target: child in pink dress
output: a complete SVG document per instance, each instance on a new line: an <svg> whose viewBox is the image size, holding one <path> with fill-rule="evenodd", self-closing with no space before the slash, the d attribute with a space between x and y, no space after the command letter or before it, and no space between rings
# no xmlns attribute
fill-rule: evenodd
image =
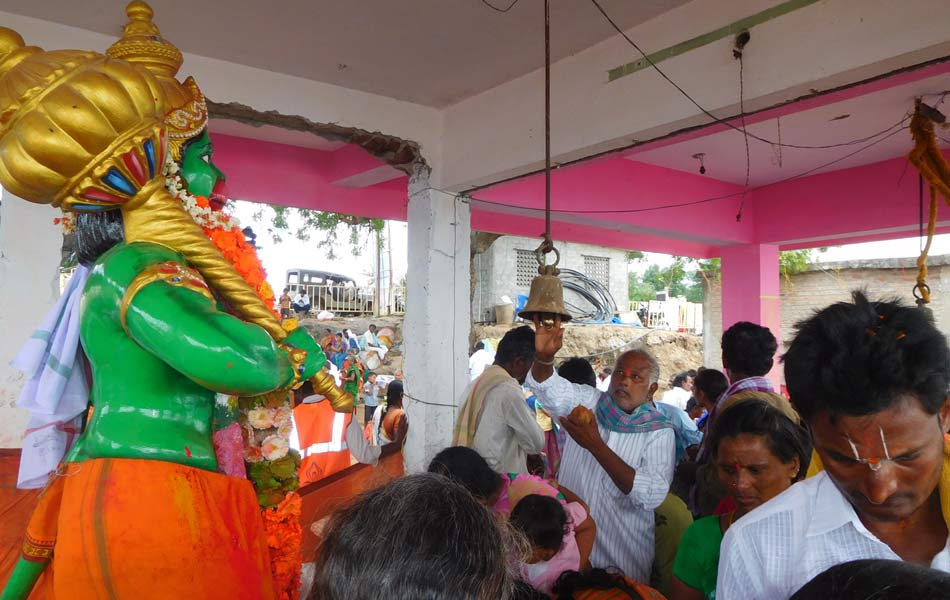
<svg viewBox="0 0 950 600"><path fill-rule="evenodd" d="M529 494L520 499L511 511L510 522L514 527L522 532L531 544L532 550L531 556L521 564L521 575L526 582L545 594L551 594L553 585L564 571L580 569L580 553L575 537L575 528L587 518L586 510L577 502L564 503L555 497L537 494Z"/></svg>

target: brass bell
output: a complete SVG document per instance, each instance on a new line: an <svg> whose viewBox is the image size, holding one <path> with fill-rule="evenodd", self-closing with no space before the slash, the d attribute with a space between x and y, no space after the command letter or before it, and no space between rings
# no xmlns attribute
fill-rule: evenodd
<svg viewBox="0 0 950 600"><path fill-rule="evenodd" d="M538 270L539 275L532 280L529 296L523 310L519 312L518 316L526 320L533 321L537 315L542 325L548 328L553 327L555 317L560 317L562 323L570 321L572 317L567 311L564 305L562 281L557 276L560 272L556 267L560 257L556 249L552 248L556 255L555 263L550 265L544 265L540 247L536 254L540 265Z"/></svg>

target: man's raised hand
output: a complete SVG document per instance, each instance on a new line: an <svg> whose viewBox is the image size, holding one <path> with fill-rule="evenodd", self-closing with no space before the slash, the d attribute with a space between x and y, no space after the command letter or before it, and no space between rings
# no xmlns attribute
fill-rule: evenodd
<svg viewBox="0 0 950 600"><path fill-rule="evenodd" d="M552 361L562 346L564 330L561 324L561 320L560 316L554 316L553 323L547 320L543 320L536 314L533 319L535 327L535 346L537 357L544 361Z"/></svg>

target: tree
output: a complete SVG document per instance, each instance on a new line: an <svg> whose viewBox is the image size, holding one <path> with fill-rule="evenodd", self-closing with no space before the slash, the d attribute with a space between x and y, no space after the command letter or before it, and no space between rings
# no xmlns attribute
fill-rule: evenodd
<svg viewBox="0 0 950 600"><path fill-rule="evenodd" d="M628 272L628 295L630 301L648 301L655 300L656 296L656 289L649 283L642 280L636 272Z"/></svg>
<svg viewBox="0 0 950 600"><path fill-rule="evenodd" d="M805 271L815 258L815 253L822 253L826 251L826 246L815 249L806 249L783 251L779 252L779 266L780 274L787 282L791 282L791 276ZM716 258L696 260L697 269L692 276L693 283L700 288L704 285L721 278L721 258Z"/></svg>
<svg viewBox="0 0 950 600"><path fill-rule="evenodd" d="M339 236L343 231L347 236L351 252L355 256L359 256L365 248L370 247L369 238L374 233L382 234L385 224L385 220L322 211L261 204L254 215L254 221L266 224L267 232L276 244L281 242L284 235L291 235L302 241L308 241L317 233L316 246L325 251L329 259L334 259L340 247Z"/></svg>

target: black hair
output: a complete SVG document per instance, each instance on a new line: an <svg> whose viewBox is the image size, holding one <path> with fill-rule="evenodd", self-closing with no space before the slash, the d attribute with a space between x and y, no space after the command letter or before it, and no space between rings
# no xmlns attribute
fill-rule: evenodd
<svg viewBox="0 0 950 600"><path fill-rule="evenodd" d="M386 392L387 412L391 406L395 405L401 407L404 393L404 386L403 382L394 379L388 384Z"/></svg>
<svg viewBox="0 0 950 600"><path fill-rule="evenodd" d="M572 600L577 592L588 590L612 590L616 589L624 592L633 600L643 600L642 596L627 582L622 574L593 567L582 572L576 571L565 571L559 576L552 589L555 600Z"/></svg>
<svg viewBox="0 0 950 600"><path fill-rule="evenodd" d="M479 340L474 346L474 351L476 351L483 350L485 347L483 342Z"/></svg>
<svg viewBox="0 0 950 600"><path fill-rule="evenodd" d="M697 389L704 393L711 403L715 403L720 396L728 389L729 385L727 378L722 372L714 369L705 369L697 373L693 384L694 394Z"/></svg>
<svg viewBox="0 0 950 600"><path fill-rule="evenodd" d="M778 409L764 401L750 399L735 404L724 411L717 417L709 442L709 448L712 455L716 455L722 440L745 434L764 436L772 454L785 464L797 458L799 462L799 471L795 478L795 482L805 477L811 457L812 446L808 432L802 425L794 422Z"/></svg>
<svg viewBox="0 0 950 600"><path fill-rule="evenodd" d="M78 263L84 266L91 266L97 259L114 246L124 241L124 223L121 210L117 209L111 209L102 211L75 211L75 238L76 256Z"/></svg>
<svg viewBox="0 0 950 600"><path fill-rule="evenodd" d="M769 329L760 325L744 321L736 323L723 333L721 343L723 362L731 372L751 376L763 376L770 371L774 363L773 359L777 348L777 342L775 337Z"/></svg>
<svg viewBox="0 0 950 600"><path fill-rule="evenodd" d="M672 382L673 387L681 387L687 380L687 374L684 372L675 375Z"/></svg>
<svg viewBox="0 0 950 600"><path fill-rule="evenodd" d="M502 484L502 477L493 470L479 453L471 448L461 446L447 447L439 452L429 464L427 471L445 476L460 484L479 500L486 501L496 493Z"/></svg>
<svg viewBox="0 0 950 600"><path fill-rule="evenodd" d="M579 384L583 384L595 387L597 383L596 375L589 361L583 358L577 357L569 359L560 365L557 370L559 376L573 383Z"/></svg>
<svg viewBox="0 0 950 600"><path fill-rule="evenodd" d="M480 504L461 486L431 472L402 477L362 495L352 504L338 511L330 519L316 560L315 577L308 600L367 600L379 598L383 589L389 598L423 598L431 600L480 600L486 598L509 599L512 593L513 581L508 570L506 540L489 510Z"/></svg>
<svg viewBox="0 0 950 600"><path fill-rule="evenodd" d="M612 375L613 371L614 370L610 367L606 367L602 369L602 373L608 375L608 376Z"/></svg>
<svg viewBox="0 0 950 600"><path fill-rule="evenodd" d="M699 407L699 405L697 401L694 397L690 397L687 402L685 409L685 410L688 414L692 409Z"/></svg>
<svg viewBox="0 0 950 600"><path fill-rule="evenodd" d="M549 596L538 590L529 584L523 581L515 581L514 586L513 593L510 600L550 600Z"/></svg>
<svg viewBox="0 0 950 600"><path fill-rule="evenodd" d="M929 312L909 307L896 300L871 302L861 291L854 291L852 302L840 302L827 307L796 326L796 334L783 359L787 386L794 406L805 419L809 420L821 411L829 411L833 415L860 416L882 411L906 394L915 396L929 414L936 414L945 401L950 383L950 351L945 337L935 326Z"/></svg>
<svg viewBox="0 0 950 600"><path fill-rule="evenodd" d="M538 494L530 494L523 497L511 511L509 522L519 531L523 533L533 547L557 552L561 548L567 525L567 516L565 510L558 500L552 497Z"/></svg>
<svg viewBox="0 0 950 600"><path fill-rule="evenodd" d="M688 377L692 377L695 378L699 372L695 369L691 369L685 372L685 373Z"/></svg>
<svg viewBox="0 0 950 600"><path fill-rule="evenodd" d="M499 343L495 356L495 365L506 365L520 358L530 363L534 360L535 354L535 334L533 329L528 326L522 326L508 331Z"/></svg>
<svg viewBox="0 0 950 600"><path fill-rule="evenodd" d="M789 600L824 600L830 598L838 600L900 600L922 598L937 600L950 598L950 574L916 564L899 560L863 559L838 564L817 575L794 594Z"/></svg>

